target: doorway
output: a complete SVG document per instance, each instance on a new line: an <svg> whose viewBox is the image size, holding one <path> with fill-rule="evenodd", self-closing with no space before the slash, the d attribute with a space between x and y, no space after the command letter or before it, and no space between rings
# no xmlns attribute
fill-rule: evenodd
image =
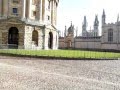
<svg viewBox="0 0 120 90"><path fill-rule="evenodd" d="M49 32L48 43L49 50L50 49L54 48L53 47L53 36L52 32Z"/></svg>
<svg viewBox="0 0 120 90"><path fill-rule="evenodd" d="M9 29L8 36L8 42L9 48L13 49L17 49L18 48L19 38L19 32L17 28L16 27L12 27Z"/></svg>

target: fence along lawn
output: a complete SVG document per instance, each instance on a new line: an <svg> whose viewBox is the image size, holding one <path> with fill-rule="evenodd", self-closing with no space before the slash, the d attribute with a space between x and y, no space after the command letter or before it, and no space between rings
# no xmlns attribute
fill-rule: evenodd
<svg viewBox="0 0 120 90"><path fill-rule="evenodd" d="M76 50L30 50L16 49L4 49L6 50L1 49L0 52L1 54L20 55L35 56L40 56L49 57L47 56L51 57L55 57L66 58L74 58L72 59L77 58L77 59L81 58L79 59L84 58L101 59L116 59L120 58L120 53L108 52L104 52L90 51Z"/></svg>

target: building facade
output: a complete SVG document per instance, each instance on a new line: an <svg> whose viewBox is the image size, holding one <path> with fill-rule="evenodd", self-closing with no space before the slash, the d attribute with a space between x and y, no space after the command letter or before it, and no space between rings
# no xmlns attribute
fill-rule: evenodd
<svg viewBox="0 0 120 90"><path fill-rule="evenodd" d="M119 15L117 21L114 23L106 23L106 15L104 10L103 9L102 21L101 19L102 23L102 34L100 37L98 31L99 22L97 17L96 15L94 25L94 29L91 34L89 31L88 33L86 29L87 25L87 21L85 16L84 19L84 21L82 27L82 36L74 36L75 34L74 35L75 29L71 27L75 26L74 25L70 25L70 26L67 30L65 27L65 33L64 37L59 36L59 48L68 48L81 49L85 49L100 50L116 50L120 51L120 26ZM67 31L67 35L66 33Z"/></svg>
<svg viewBox="0 0 120 90"><path fill-rule="evenodd" d="M57 16L57 8L59 1L60 0L0 0L0 48L5 49L9 48L28 49L57 49L58 47L58 32L56 28Z"/></svg>

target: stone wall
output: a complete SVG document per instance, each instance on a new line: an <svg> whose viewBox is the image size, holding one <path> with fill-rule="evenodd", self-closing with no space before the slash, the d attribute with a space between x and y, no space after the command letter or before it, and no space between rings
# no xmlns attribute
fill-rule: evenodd
<svg viewBox="0 0 120 90"><path fill-rule="evenodd" d="M37 25L35 26L26 24L23 22L19 20L12 18L13 19L9 19L4 21L0 21L0 45L3 50L3 48L7 49L8 47L8 33L11 27L14 27L18 29L18 48L21 49L33 49L37 50L44 49L49 49L48 47L48 43L49 33L51 32L53 36L52 44L52 48L50 49L57 49L58 47L58 33L55 28L51 25L45 27L41 26L37 26ZM36 45L32 39L32 35L34 30L37 31L38 35L38 45Z"/></svg>
<svg viewBox="0 0 120 90"><path fill-rule="evenodd" d="M22 49L24 44L23 41L24 43L24 25L20 24L13 24L5 22L1 23L0 24L0 43L1 47L8 48L8 33L10 28L12 27L16 27L18 29L19 35L19 41L18 39L19 43L18 44Z"/></svg>
<svg viewBox="0 0 120 90"><path fill-rule="evenodd" d="M72 43L72 47L70 48L81 49L101 49L101 38L100 37L96 38L86 38L82 37L79 37L71 39ZM67 45L68 44L65 38L64 37L60 37L59 40L59 48L68 48ZM67 38L67 40L68 40L68 39Z"/></svg>
<svg viewBox="0 0 120 90"><path fill-rule="evenodd" d="M26 24L25 29L25 37L24 35L25 42L24 40L25 49L36 49L36 50L44 48L43 47L43 36L42 29L39 27L27 26ZM32 34L35 29L38 33L38 38L37 36L38 40L38 47L34 42L33 40L32 42Z"/></svg>
<svg viewBox="0 0 120 90"><path fill-rule="evenodd" d="M45 32L44 33L45 33L45 38L44 38L44 49L50 49L48 48L48 38L49 38L49 34L51 32L53 35L52 49L57 49L58 46L58 32L53 27L49 26L49 27L45 28ZM56 37L57 36L57 38ZM57 39L57 40L56 40Z"/></svg>
<svg viewBox="0 0 120 90"><path fill-rule="evenodd" d="M114 50L120 50L120 44L101 44L101 49L105 49Z"/></svg>
<svg viewBox="0 0 120 90"><path fill-rule="evenodd" d="M75 48L90 49L101 49L101 38L99 37L93 38L95 37L89 38L78 37L78 39L77 37L74 41L75 45Z"/></svg>
<svg viewBox="0 0 120 90"><path fill-rule="evenodd" d="M76 37L78 38L73 38L72 41L72 48L75 49L90 49L97 50L101 49L110 50L120 50L120 43L116 44L118 43L102 43L101 41L101 37L95 38L86 38L82 37L84 38L80 37ZM67 42L66 42L64 37L60 37L59 40L59 48L69 48L67 46Z"/></svg>

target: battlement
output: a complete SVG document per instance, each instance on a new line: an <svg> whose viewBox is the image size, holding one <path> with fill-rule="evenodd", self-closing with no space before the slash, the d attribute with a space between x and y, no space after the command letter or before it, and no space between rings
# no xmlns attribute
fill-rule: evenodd
<svg viewBox="0 0 120 90"><path fill-rule="evenodd" d="M111 22L113 23L108 23L103 26L105 26L112 27L116 25L116 23L115 23Z"/></svg>
<svg viewBox="0 0 120 90"><path fill-rule="evenodd" d="M111 22L113 23L109 23L106 25L114 25L116 23Z"/></svg>

